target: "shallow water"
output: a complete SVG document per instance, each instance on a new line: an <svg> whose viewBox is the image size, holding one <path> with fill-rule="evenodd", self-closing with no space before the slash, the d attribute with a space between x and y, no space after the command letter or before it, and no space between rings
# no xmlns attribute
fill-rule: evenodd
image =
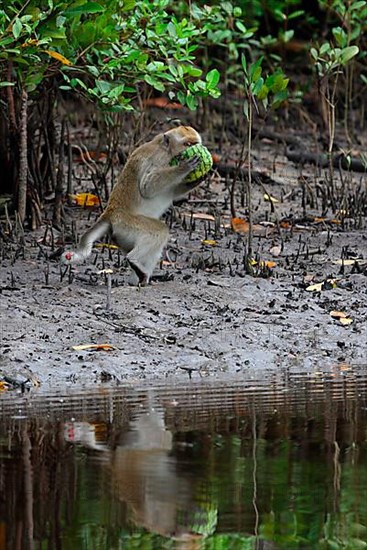
<svg viewBox="0 0 367 550"><path fill-rule="evenodd" d="M239 549L338 548L355 549L367 547L367 368L338 365L326 372L292 373L281 369L275 374L224 383L193 381L185 385L131 385L112 388L104 386L91 393L77 392L47 396L33 392L19 396L8 394L0 397L0 549L56 548L69 549Z"/></svg>

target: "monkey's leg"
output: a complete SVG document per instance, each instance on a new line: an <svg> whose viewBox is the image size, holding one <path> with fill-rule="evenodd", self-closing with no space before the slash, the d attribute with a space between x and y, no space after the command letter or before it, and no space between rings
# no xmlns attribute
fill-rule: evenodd
<svg viewBox="0 0 367 550"><path fill-rule="evenodd" d="M148 283L153 271L161 256L163 248L167 242L169 234L168 229L164 223L158 220L142 216L136 216L129 228L129 240L133 241L133 245L128 252L126 257L129 263L137 277L139 285L144 285ZM126 227L121 226L114 226L114 239L121 248L126 250Z"/></svg>

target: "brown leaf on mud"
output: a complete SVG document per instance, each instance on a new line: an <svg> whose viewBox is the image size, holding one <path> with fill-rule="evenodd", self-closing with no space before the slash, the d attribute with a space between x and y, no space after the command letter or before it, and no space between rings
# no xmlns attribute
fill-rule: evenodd
<svg viewBox="0 0 367 550"><path fill-rule="evenodd" d="M338 320L341 325L346 326L347 326L353 323L353 319L348 317L344 312L338 311L331 311L329 314L333 319Z"/></svg>
<svg viewBox="0 0 367 550"><path fill-rule="evenodd" d="M319 291L335 288L337 287L337 281L334 279L325 279L327 280L317 283L316 283L307 287L306 288L305 290L309 292L321 292Z"/></svg>
<svg viewBox="0 0 367 550"><path fill-rule="evenodd" d="M73 195L69 195L70 198L79 206L87 207L98 206L100 203L99 198L95 195L91 193L79 193L81 194Z"/></svg>
<svg viewBox="0 0 367 550"><path fill-rule="evenodd" d="M2 392L7 391L8 387L6 383L4 382L6 381L0 381L0 392Z"/></svg>
<svg viewBox="0 0 367 550"><path fill-rule="evenodd" d="M274 203L278 203L279 201L279 200L272 196L266 193L263 196L264 200L270 202Z"/></svg>
<svg viewBox="0 0 367 550"><path fill-rule="evenodd" d="M280 256L281 252L281 246L277 245L274 246L269 249L269 253L273 256L277 257Z"/></svg>
<svg viewBox="0 0 367 550"><path fill-rule="evenodd" d="M107 243L96 243L95 242L94 247L101 248L105 248L113 250L117 250L120 248L116 245L115 245Z"/></svg>
<svg viewBox="0 0 367 550"><path fill-rule="evenodd" d="M206 239L201 241L202 243L202 244L210 246L215 246L217 245L217 241L216 240Z"/></svg>
<svg viewBox="0 0 367 550"><path fill-rule="evenodd" d="M334 310L329 313L330 316L336 319L345 318L348 316L343 312Z"/></svg>
<svg viewBox="0 0 367 550"><path fill-rule="evenodd" d="M254 266L258 265L259 266L262 268L266 267L270 269L274 268L276 266L276 262L272 261L262 260L258 261L253 259L250 262L251 265Z"/></svg>
<svg viewBox="0 0 367 550"><path fill-rule="evenodd" d="M76 351L91 350L97 350L97 351L101 350L105 351L114 350L116 349L116 347L110 344L83 344L85 345L80 345L72 346L72 349Z"/></svg>
<svg viewBox="0 0 367 550"><path fill-rule="evenodd" d="M234 232L243 234L249 232L249 223L241 218L231 218L231 227Z"/></svg>
<svg viewBox="0 0 367 550"><path fill-rule="evenodd" d="M333 260L332 263L337 265L341 265L348 266L353 265L357 262L363 260L362 258L357 258L355 259L343 259Z"/></svg>
<svg viewBox="0 0 367 550"><path fill-rule="evenodd" d="M186 212L185 216L191 218L200 220L211 221L215 221L215 217L212 215L200 212L198 212L191 214L187 214Z"/></svg>
<svg viewBox="0 0 367 550"><path fill-rule="evenodd" d="M341 318L339 319L339 323L344 326L347 326L353 323L353 319L352 318L344 317L346 318Z"/></svg>
<svg viewBox="0 0 367 550"><path fill-rule="evenodd" d="M279 226L283 229L289 229L293 226L292 225L290 222L286 221L281 221L279 224Z"/></svg>

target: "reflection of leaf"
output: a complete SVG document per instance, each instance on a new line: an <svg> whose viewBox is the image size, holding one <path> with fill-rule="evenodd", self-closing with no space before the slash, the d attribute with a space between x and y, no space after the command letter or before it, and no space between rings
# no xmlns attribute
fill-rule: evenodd
<svg viewBox="0 0 367 550"><path fill-rule="evenodd" d="M85 206L89 207L92 206L96 206L100 204L99 198L95 195L90 193L79 193L81 194L73 195L69 195L70 198L75 201L76 204L80 206Z"/></svg>
<svg viewBox="0 0 367 550"><path fill-rule="evenodd" d="M113 346L109 344L86 344L84 345L80 345L72 346L72 349L76 351L91 350L106 350L104 351L113 350L117 349Z"/></svg>
<svg viewBox="0 0 367 550"><path fill-rule="evenodd" d="M249 229L249 224L247 221L240 218L232 218L231 220L231 224L232 230L236 232L237 233L248 233Z"/></svg>

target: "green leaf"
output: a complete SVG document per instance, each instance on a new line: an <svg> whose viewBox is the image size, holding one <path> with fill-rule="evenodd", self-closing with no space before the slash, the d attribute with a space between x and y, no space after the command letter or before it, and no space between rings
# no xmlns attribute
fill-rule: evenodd
<svg viewBox="0 0 367 550"><path fill-rule="evenodd" d="M241 57L241 61L242 67L244 71L245 75L247 75L247 63L246 58L244 54L242 54Z"/></svg>
<svg viewBox="0 0 367 550"><path fill-rule="evenodd" d="M350 46L346 48L344 48L341 52L340 59L342 64L344 65L359 53L359 48L356 46Z"/></svg>
<svg viewBox="0 0 367 550"><path fill-rule="evenodd" d="M262 88L264 84L264 79L261 77L260 77L255 81L253 82L252 93L256 98L259 92Z"/></svg>
<svg viewBox="0 0 367 550"><path fill-rule="evenodd" d="M0 82L0 87L14 86L16 84L13 82L4 81Z"/></svg>
<svg viewBox="0 0 367 550"><path fill-rule="evenodd" d="M122 8L120 8L122 12L125 12L130 11L135 8L136 4L136 0L124 0Z"/></svg>
<svg viewBox="0 0 367 550"><path fill-rule="evenodd" d="M288 98L288 94L287 90L282 90L274 95L272 102L272 106L273 108L277 108Z"/></svg>
<svg viewBox="0 0 367 550"><path fill-rule="evenodd" d="M77 15L89 13L102 13L106 11L106 8L96 2L86 2L84 4L67 9L64 13L65 16Z"/></svg>
<svg viewBox="0 0 367 550"><path fill-rule="evenodd" d="M219 82L220 78L220 74L218 70L217 69L213 69L207 73L206 78L206 83L207 81L209 87L211 88L215 88Z"/></svg>
<svg viewBox="0 0 367 550"><path fill-rule="evenodd" d="M186 103L190 110L196 110L198 102L197 98L191 94L189 92L186 97Z"/></svg>
<svg viewBox="0 0 367 550"><path fill-rule="evenodd" d="M251 64L249 72L251 81L253 82L257 80L261 74L262 70L261 66L264 56L260 56L256 61L255 63Z"/></svg>
<svg viewBox="0 0 367 550"><path fill-rule="evenodd" d="M298 10L288 15L288 20L290 20L301 16L304 15L305 11L303 10Z"/></svg>
<svg viewBox="0 0 367 550"><path fill-rule="evenodd" d="M22 23L19 18L16 18L12 26L12 32L15 39L19 39L18 38L21 33L23 27Z"/></svg>
<svg viewBox="0 0 367 550"><path fill-rule="evenodd" d="M324 55L325 53L330 51L331 47L329 43L327 42L321 45L319 52L320 52L320 56Z"/></svg>
<svg viewBox="0 0 367 550"><path fill-rule="evenodd" d="M346 46L348 40L347 35L344 30L340 27L335 27L331 30L337 43L342 48Z"/></svg>
<svg viewBox="0 0 367 550"><path fill-rule="evenodd" d="M316 49L315 48L311 48L310 50L310 54L312 58L316 61L318 57L318 53Z"/></svg>
<svg viewBox="0 0 367 550"><path fill-rule="evenodd" d="M352 2L349 7L350 10L358 10L366 5L366 1L361 1L363 0L356 2Z"/></svg>
<svg viewBox="0 0 367 550"><path fill-rule="evenodd" d="M144 81L155 89L159 91L163 92L165 91L165 87L164 84L155 78L148 74L147 74L145 75L144 76Z"/></svg>
<svg viewBox="0 0 367 550"><path fill-rule="evenodd" d="M267 98L269 91L269 89L266 84L263 84L261 88L258 92L257 94L257 98L261 101L264 101L265 98Z"/></svg>

